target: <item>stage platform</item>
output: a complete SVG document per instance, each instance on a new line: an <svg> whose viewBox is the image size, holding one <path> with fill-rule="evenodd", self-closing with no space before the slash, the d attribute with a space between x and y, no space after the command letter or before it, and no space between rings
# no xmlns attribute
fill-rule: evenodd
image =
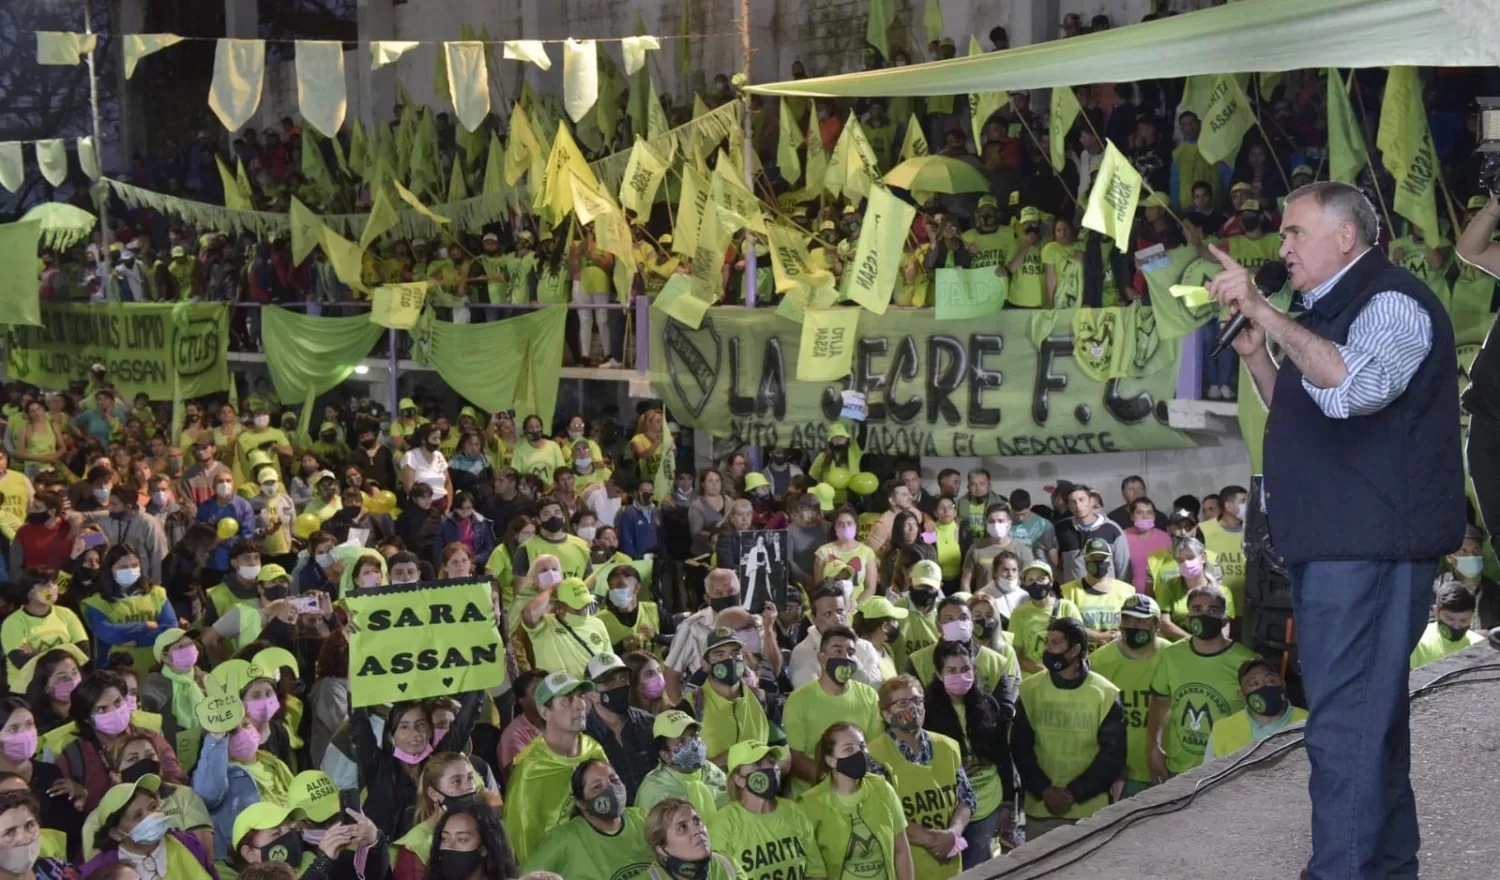
<svg viewBox="0 0 1500 880"><path fill-rule="evenodd" d="M960 876L966 880L986 878L1072 880L1125 876L1151 877L1155 880L1201 880L1206 876L1254 880L1296 880L1310 853L1307 757L1298 731L1271 738L1252 754L1249 749L1206 765L1132 799L1112 806L1077 826L1049 833ZM1500 697L1500 668L1475 668L1500 663L1500 653L1482 643L1412 673L1413 693L1449 673L1457 673L1429 692L1414 698L1412 709L1412 772L1422 833L1421 868L1422 880L1473 880L1480 877L1500 877ZM1209 786L1199 787L1237 762L1262 758L1292 743L1297 745ZM1190 795L1200 789L1187 808L1168 813L1171 803Z"/></svg>

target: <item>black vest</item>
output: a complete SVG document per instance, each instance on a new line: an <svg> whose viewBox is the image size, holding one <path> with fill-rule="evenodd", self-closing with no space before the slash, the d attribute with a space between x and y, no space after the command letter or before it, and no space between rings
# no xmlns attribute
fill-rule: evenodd
<svg viewBox="0 0 1500 880"><path fill-rule="evenodd" d="M1454 332L1446 311L1424 282L1389 261L1378 249L1366 253L1304 316L1303 326L1318 336L1339 344L1346 343L1350 326L1371 298L1380 292L1395 291L1413 298L1427 311L1432 323L1432 348L1401 395L1376 413L1343 419L1328 418L1302 386L1303 374L1288 356L1280 366L1264 436L1264 460L1268 523L1275 549L1289 564L1320 560L1384 560L1431 559L1455 551L1462 543L1466 519Z"/></svg>

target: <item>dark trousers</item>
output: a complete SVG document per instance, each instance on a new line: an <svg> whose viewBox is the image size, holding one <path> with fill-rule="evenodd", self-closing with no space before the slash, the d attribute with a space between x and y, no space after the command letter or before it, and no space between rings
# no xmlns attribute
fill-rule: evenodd
<svg viewBox="0 0 1500 880"><path fill-rule="evenodd" d="M1312 855L1308 873L1313 880L1376 880L1417 877L1418 823L1410 777L1409 658L1428 622L1437 559L1414 561L1319 561L1290 565L1301 668L1310 714L1304 737L1311 766L1309 792L1312 805Z"/></svg>
<svg viewBox="0 0 1500 880"><path fill-rule="evenodd" d="M1490 532L1500 528L1500 423L1480 416L1471 416L1465 446L1468 468L1479 510L1480 520Z"/></svg>

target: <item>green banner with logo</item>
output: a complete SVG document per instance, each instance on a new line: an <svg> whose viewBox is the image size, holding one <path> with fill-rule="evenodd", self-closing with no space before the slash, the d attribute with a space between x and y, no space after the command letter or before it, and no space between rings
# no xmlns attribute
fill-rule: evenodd
<svg viewBox="0 0 1500 880"><path fill-rule="evenodd" d="M1181 342L1160 342L1151 321L1131 321L1137 333L1129 356L1142 364L1131 376L1102 382L1090 380L1075 358L1071 313L1060 311L1036 345L1030 339L1033 310L1010 310L958 322L938 322L931 311L861 315L850 375L832 383L796 381L801 326L766 310L714 307L695 330L652 309L651 373L655 389L677 421L744 444L822 449L829 426L839 419L845 389L865 393L868 410L863 450L873 454L945 456L1058 455L1194 447L1194 439L1168 426L1167 403L1175 395Z"/></svg>
<svg viewBox="0 0 1500 880"><path fill-rule="evenodd" d="M174 376L181 376L181 397L188 398L225 391L229 388L228 351L228 307L216 304L70 304L41 303L41 326L10 327L5 334L7 378L51 389L65 389L71 380L87 380L93 364L104 364L108 378L127 397L143 392L155 400L173 400Z"/></svg>

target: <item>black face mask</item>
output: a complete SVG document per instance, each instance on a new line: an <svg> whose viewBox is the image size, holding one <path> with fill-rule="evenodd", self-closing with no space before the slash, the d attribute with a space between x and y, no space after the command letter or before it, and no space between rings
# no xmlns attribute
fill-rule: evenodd
<svg viewBox="0 0 1500 880"><path fill-rule="evenodd" d="M302 841L300 833L295 829L280 836L261 848L260 857L263 862L281 862L294 866L300 866L302 851Z"/></svg>
<svg viewBox="0 0 1500 880"><path fill-rule="evenodd" d="M1246 704L1250 711L1260 715L1271 717L1279 717L1285 712L1287 703L1284 686L1267 685L1253 691L1246 696Z"/></svg>
<svg viewBox="0 0 1500 880"><path fill-rule="evenodd" d="M860 751L836 760L835 769L840 773L853 780L858 781L868 774L869 768L868 753Z"/></svg>
<svg viewBox="0 0 1500 880"><path fill-rule="evenodd" d="M161 771L159 761L152 759L143 759L128 767L120 772L122 783L134 783L147 774L159 776Z"/></svg>
<svg viewBox="0 0 1500 880"><path fill-rule="evenodd" d="M462 851L444 849L440 851L438 872L444 880L466 880L482 867L485 857L482 850Z"/></svg>
<svg viewBox="0 0 1500 880"><path fill-rule="evenodd" d="M368 450L373 450L378 444L378 438L372 437L362 441L362 446Z"/></svg>
<svg viewBox="0 0 1500 880"><path fill-rule="evenodd" d="M772 800L777 796L780 786L779 770L775 766L763 769L758 769L749 774L746 781L747 788L750 793L764 800Z"/></svg>
<svg viewBox="0 0 1500 880"><path fill-rule="evenodd" d="M1108 559L1096 560L1086 562L1086 570L1089 575L1098 579L1102 579L1110 576L1112 569L1112 562L1109 558Z"/></svg>
<svg viewBox="0 0 1500 880"><path fill-rule="evenodd" d="M599 699L602 706L611 712L622 715L628 713L630 690L629 686L624 686L599 692Z"/></svg>
<svg viewBox="0 0 1500 880"><path fill-rule="evenodd" d="M1216 639L1221 633L1225 623L1223 618L1210 615L1197 614L1189 616L1187 630L1193 636L1206 640Z"/></svg>
<svg viewBox="0 0 1500 880"><path fill-rule="evenodd" d="M1470 630L1466 628L1460 629L1441 621L1437 621L1437 628L1442 638L1451 642L1457 642L1466 639Z"/></svg>
<svg viewBox="0 0 1500 880"><path fill-rule="evenodd" d="M52 515L46 512L39 512L37 513L30 513L27 515L26 522L32 525L44 525Z"/></svg>
<svg viewBox="0 0 1500 880"><path fill-rule="evenodd" d="M543 433L539 430L529 430L525 433L529 441L535 442L541 439Z"/></svg>
<svg viewBox="0 0 1500 880"><path fill-rule="evenodd" d="M980 640L987 641L992 637L998 626L999 621L995 617L974 621L975 634Z"/></svg>
<svg viewBox="0 0 1500 880"><path fill-rule="evenodd" d="M736 607L740 601L738 595L733 596L717 597L709 597L709 603L710 607L716 614L729 608Z"/></svg>
<svg viewBox="0 0 1500 880"><path fill-rule="evenodd" d="M913 606L924 608L930 606L936 598L936 592L932 590L923 588L913 588L909 594L910 599Z"/></svg>
<svg viewBox="0 0 1500 880"><path fill-rule="evenodd" d="M734 658L727 660L723 660L712 663L709 669L709 673L711 678L723 685L734 685L740 683L745 670L743 659Z"/></svg>
<svg viewBox="0 0 1500 880"><path fill-rule="evenodd" d="M594 796L588 803L589 812L601 819L612 821L621 817L624 811L626 798L623 784L616 784Z"/></svg>
<svg viewBox="0 0 1500 880"><path fill-rule="evenodd" d="M288 587L284 586L268 587L263 589L262 594L266 599L274 601L286 598L288 593Z"/></svg>
<svg viewBox="0 0 1500 880"><path fill-rule="evenodd" d="M423 447L426 451L431 452L436 450L440 447L440 442L432 441L431 440L423 442Z"/></svg>
<svg viewBox="0 0 1500 880"><path fill-rule="evenodd" d="M825 670L831 680L840 685L845 685L851 681L858 665L854 660L846 658L829 658L824 665Z"/></svg>
<svg viewBox="0 0 1500 880"><path fill-rule="evenodd" d="M542 522L541 525L544 530L554 533L562 532L566 527L566 521L560 516L553 516Z"/></svg>
<svg viewBox="0 0 1500 880"><path fill-rule="evenodd" d="M477 802L477 792L470 792L465 794L449 796L445 795L442 803L443 807L446 812L452 812L456 810L473 804Z"/></svg>
<svg viewBox="0 0 1500 880"><path fill-rule="evenodd" d="M894 642L899 638L901 631L901 624L893 622L887 628L887 640Z"/></svg>
<svg viewBox="0 0 1500 880"><path fill-rule="evenodd" d="M1051 586L1049 582L1043 582L1039 581L1024 584L1023 588L1032 600L1039 600L1048 595L1051 591Z"/></svg>
<svg viewBox="0 0 1500 880"><path fill-rule="evenodd" d="M1123 629L1124 638L1127 645L1133 648L1142 648L1152 643L1155 637L1152 631L1144 629L1132 629Z"/></svg>
<svg viewBox="0 0 1500 880"><path fill-rule="evenodd" d="M1044 652L1042 662L1044 667L1052 672L1060 672L1070 664L1066 652L1054 652L1049 651Z"/></svg>
<svg viewBox="0 0 1500 880"><path fill-rule="evenodd" d="M347 505L341 509L341 513L349 520L357 519L362 513L362 506L358 505Z"/></svg>
<svg viewBox="0 0 1500 880"><path fill-rule="evenodd" d="M685 860L667 853L662 860L663 865L671 876L687 880L702 880L708 876L711 862L711 857L695 860Z"/></svg>
<svg viewBox="0 0 1500 880"><path fill-rule="evenodd" d="M1242 225L1246 232L1256 232L1260 230L1262 226L1262 221L1259 215L1254 216L1246 215L1241 218Z"/></svg>

